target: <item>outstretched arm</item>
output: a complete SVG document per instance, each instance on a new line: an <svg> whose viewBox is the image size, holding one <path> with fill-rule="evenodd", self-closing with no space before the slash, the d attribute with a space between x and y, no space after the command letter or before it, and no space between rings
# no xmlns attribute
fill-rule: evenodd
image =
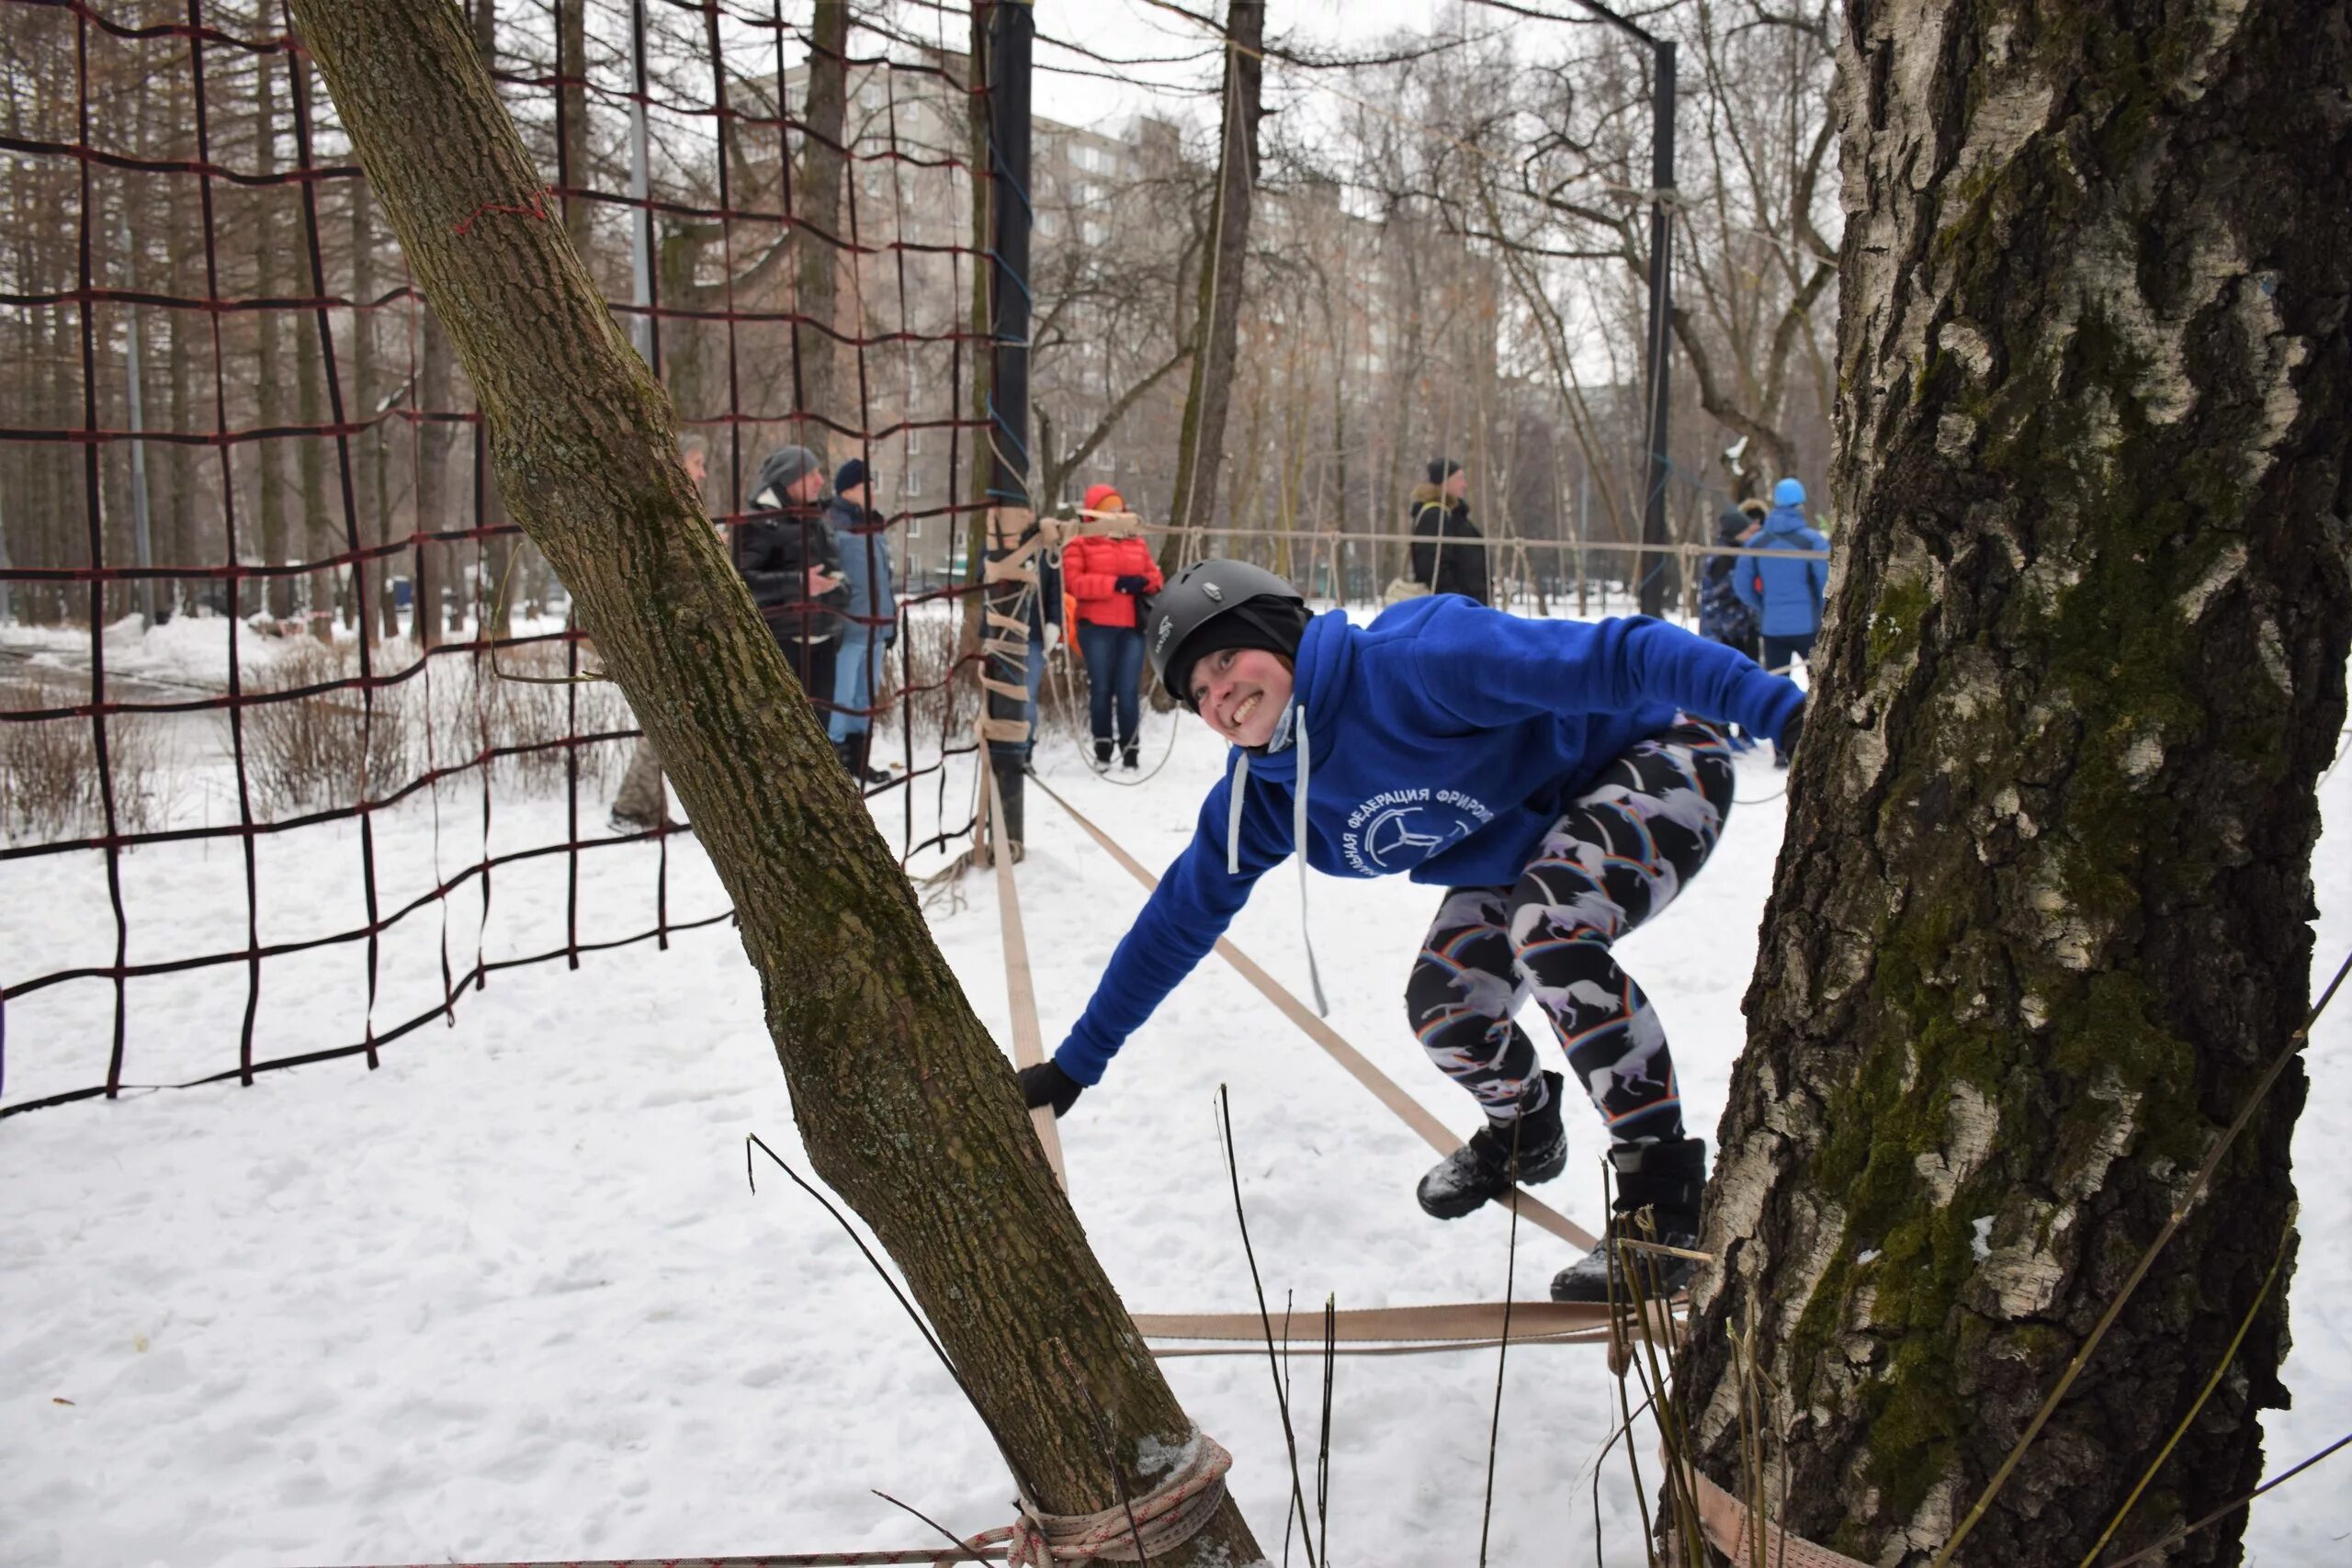
<svg viewBox="0 0 2352 1568"><path fill-rule="evenodd" d="M1277 830L1272 811L1246 810L1237 874L1228 871L1225 846L1230 780L1219 782L1204 801L1193 839L1166 871L1138 918L1119 943L1087 1007L1052 1058L1055 1066L1077 1086L1095 1085L1127 1038L1213 948L1262 873L1289 854L1288 833Z"/></svg>
<svg viewBox="0 0 2352 1568"><path fill-rule="evenodd" d="M1637 616L1591 623L1534 620L1460 605L1449 616L1476 618L1442 624L1440 636L1426 638L1416 664L1430 699L1469 725L1508 725L1537 713L1581 714L1623 711L1650 701L1669 704L1695 716L1736 722L1765 738L1775 737L1804 701L1803 690L1783 677L1769 675L1740 652L1661 621ZM1460 657L1464 649L1477 649L1477 657Z"/></svg>

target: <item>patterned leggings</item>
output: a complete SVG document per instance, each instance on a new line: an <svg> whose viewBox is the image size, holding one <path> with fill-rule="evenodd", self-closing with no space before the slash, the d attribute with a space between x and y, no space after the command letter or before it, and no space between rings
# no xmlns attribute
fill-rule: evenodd
<svg viewBox="0 0 2352 1568"><path fill-rule="evenodd" d="M1662 1025L1643 991L1616 965L1610 946L1617 937L1664 908L1711 853L1732 804L1734 772L1731 748L1713 726L1683 719L1619 757L1553 827L1513 886L1449 889L1409 978L1406 999L1411 1024L1434 1063L1476 1097L1492 1118L1515 1116L1527 1089L1542 1091L1533 1045L1512 1017L1530 996L1542 1007L1615 1143L1631 1144L1679 1139L1683 1132L1679 1093Z"/></svg>

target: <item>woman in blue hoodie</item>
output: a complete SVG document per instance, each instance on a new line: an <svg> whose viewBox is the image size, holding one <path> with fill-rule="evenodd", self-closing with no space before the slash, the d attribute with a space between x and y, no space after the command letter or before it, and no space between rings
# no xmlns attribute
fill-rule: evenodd
<svg viewBox="0 0 2352 1568"><path fill-rule="evenodd" d="M1207 954L1262 874L1304 845L1301 866L1356 878L1403 873L1445 891L1406 989L1409 1021L1434 1062L1481 1101L1487 1125L1422 1179L1417 1196L1429 1213L1449 1219L1566 1168L1560 1074L1543 1071L1512 1014L1531 996L1543 1009L1611 1135L1618 1214L1651 1207L1661 1241L1691 1246L1704 1170L1704 1145L1685 1134L1672 1065L1657 1013L1610 953L1615 939L1663 908L1709 856L1732 802L1732 758L1719 722L1793 742L1804 694L1735 651L1646 617L1587 623L1521 619L1446 593L1403 602L1360 628L1337 611L1312 616L1290 585L1254 566L1207 560L1186 570L1154 604L1148 651L1163 683L1234 747L1230 768L1204 802L1194 834L1118 947L1087 1009L1052 1059L1021 1074L1026 1102L1064 1113L1165 996ZM1611 1288L1606 1246L1555 1278L1555 1300L1605 1300Z"/></svg>

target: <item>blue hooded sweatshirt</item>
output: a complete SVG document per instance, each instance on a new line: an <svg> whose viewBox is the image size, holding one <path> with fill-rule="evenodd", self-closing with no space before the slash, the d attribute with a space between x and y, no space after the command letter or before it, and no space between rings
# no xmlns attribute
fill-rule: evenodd
<svg viewBox="0 0 2352 1568"><path fill-rule="evenodd" d="M1766 555L1734 558L1733 584L1738 598L1758 614L1760 635L1771 637L1801 637L1817 633L1821 623L1828 562L1811 558L1777 559ZM1801 505L1782 505L1770 511L1751 544L1756 549L1782 551L1830 549L1828 538L1806 524Z"/></svg>
<svg viewBox="0 0 2352 1568"><path fill-rule="evenodd" d="M1226 774L1204 800L1193 840L1172 863L1114 955L1087 1008L1053 1059L1076 1082L1093 1085L1126 1038L1213 947L1260 877L1306 840L1307 864L1334 876L1370 877L1400 873L1441 887L1513 885L1565 807L1632 744L1672 725L1677 712L1739 723L1759 736L1775 737L1804 700L1794 683L1765 673L1741 652L1643 616L1590 623L1522 619L1448 593L1407 600L1360 629L1334 610L1307 624L1295 664L1291 745L1279 751L1232 751Z"/></svg>

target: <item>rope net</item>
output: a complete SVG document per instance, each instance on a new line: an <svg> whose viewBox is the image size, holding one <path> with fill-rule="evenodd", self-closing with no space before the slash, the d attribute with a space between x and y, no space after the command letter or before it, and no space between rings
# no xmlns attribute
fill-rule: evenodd
<svg viewBox="0 0 2352 1568"><path fill-rule="evenodd" d="M0 857L23 935L0 960L0 1115L129 1089L236 1078L334 1057L364 1058L437 1019L493 975L728 921L726 897L700 853L682 852L654 758L544 561L506 514L465 374L414 286L281 0L0 0L6 239L0 256ZM715 524L743 540L763 459L786 444L868 465L879 527L834 535L846 577L895 571L897 597L831 601L839 660L867 678L810 682L821 721L867 739L877 816L909 863L970 834L973 694L962 632L968 482L981 426L984 164L972 153L989 94L970 72L964 18L927 7L893 18L772 0L474 0L466 8L499 92L548 177L537 217L562 222L673 399ZM829 526L812 510L790 522L805 547Z"/></svg>

